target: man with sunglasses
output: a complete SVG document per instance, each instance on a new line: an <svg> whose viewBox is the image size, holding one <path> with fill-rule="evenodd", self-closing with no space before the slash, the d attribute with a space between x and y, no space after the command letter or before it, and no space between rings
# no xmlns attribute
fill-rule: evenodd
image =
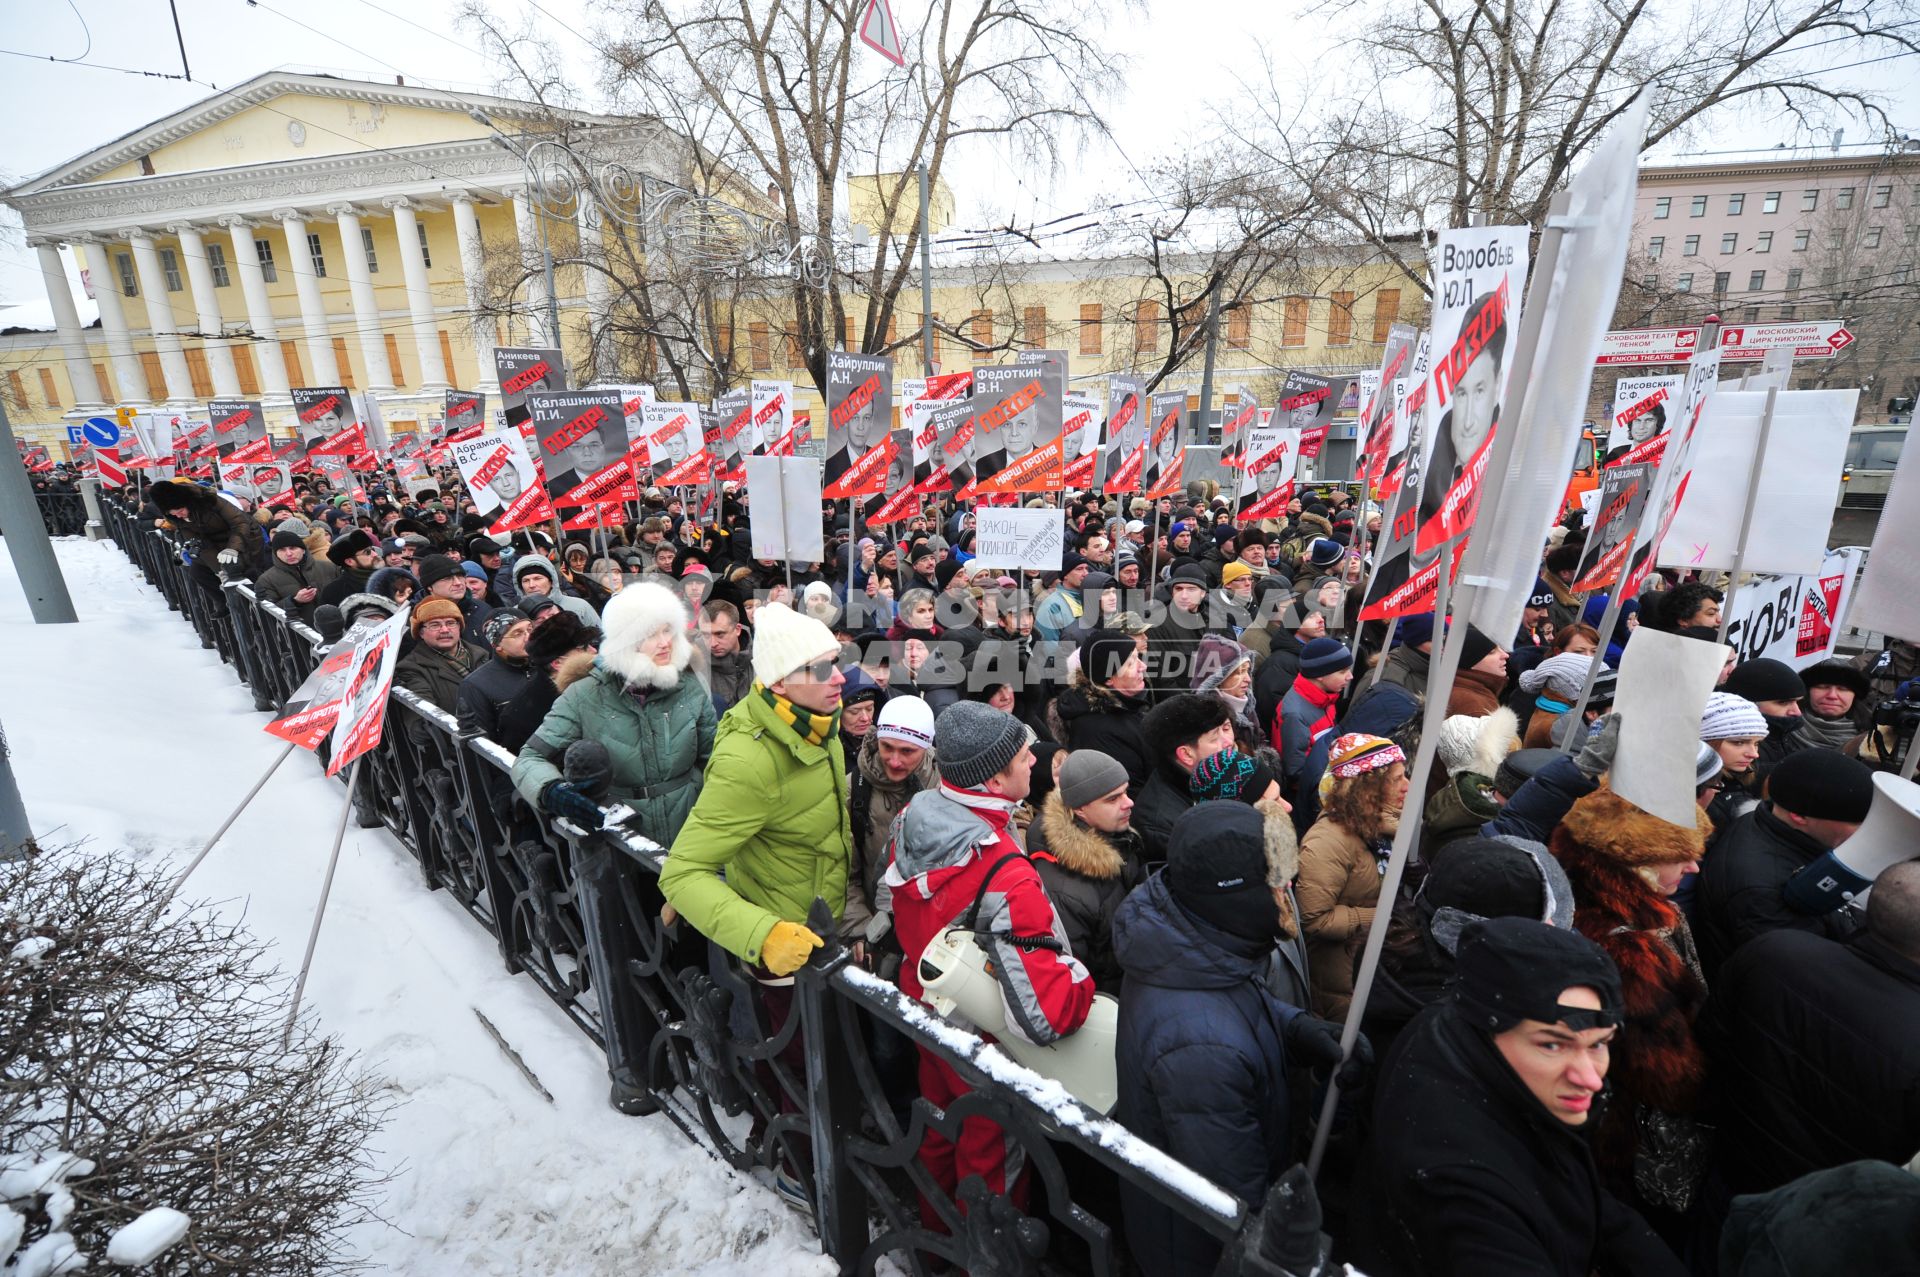
<svg viewBox="0 0 1920 1277"><path fill-rule="evenodd" d="M1619 973L1605 952L1582 935L1529 919L1506 916L1468 924L1457 949L1458 984L1451 999L1431 1007L1402 1032L1379 1083L1374 1125L1367 1146L1351 1234L1361 1249L1350 1261L1377 1277L1510 1273L1581 1277L1594 1273L1640 1277L1683 1277L1687 1269L1638 1214L1605 1190L1584 1131L1606 1086L1610 1045L1625 1015Z"/></svg>

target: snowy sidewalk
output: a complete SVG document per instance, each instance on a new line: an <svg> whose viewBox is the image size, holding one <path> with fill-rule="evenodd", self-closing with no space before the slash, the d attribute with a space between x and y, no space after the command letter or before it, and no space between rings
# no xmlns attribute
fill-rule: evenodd
<svg viewBox="0 0 1920 1277"><path fill-rule="evenodd" d="M397 1109L376 1147L393 1180L379 1209L396 1227L369 1227L355 1241L375 1269L411 1277L675 1274L806 1277L835 1271L804 1224L767 1191L694 1147L664 1118L624 1118L607 1106L604 1058L527 980L506 974L490 937L444 893L428 893L412 856L384 831L350 828L305 998L325 1027L390 1083ZM247 692L112 544L63 539L55 547L81 620L77 626L34 626L9 556L0 556L0 714L35 833L51 844L90 838L96 846L183 865L280 750ZM190 882L185 895L239 915L294 968L305 942L343 792L305 756L290 759ZM551 1106L516 1071L477 1022L472 1007L486 1014L558 1100Z"/></svg>

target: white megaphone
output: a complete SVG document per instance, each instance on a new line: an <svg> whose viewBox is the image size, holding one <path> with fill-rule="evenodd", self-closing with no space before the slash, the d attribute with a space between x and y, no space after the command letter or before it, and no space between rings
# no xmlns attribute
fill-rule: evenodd
<svg viewBox="0 0 1920 1277"><path fill-rule="evenodd" d="M919 973L924 992L922 998L940 1014L994 1036L997 1044L1019 1063L1060 1083L1073 1097L1103 1116L1111 1112L1117 1100L1117 999L1097 992L1085 1023L1073 1033L1048 1046L1034 1045L1010 1030L1001 987L992 971L991 960L970 932L955 929L936 934L920 957Z"/></svg>
<svg viewBox="0 0 1920 1277"><path fill-rule="evenodd" d="M1920 857L1920 785L1885 772L1873 775L1874 792L1868 816L1852 836L1790 877L1783 892L1788 906L1803 914L1824 914L1849 905L1863 907L1866 894L1879 874L1893 865Z"/></svg>

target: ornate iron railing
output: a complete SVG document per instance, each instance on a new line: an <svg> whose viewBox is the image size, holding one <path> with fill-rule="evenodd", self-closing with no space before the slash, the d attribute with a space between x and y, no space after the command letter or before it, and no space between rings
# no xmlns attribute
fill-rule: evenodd
<svg viewBox="0 0 1920 1277"><path fill-rule="evenodd" d="M804 1186L823 1247L847 1273L872 1274L883 1255L916 1275L960 1267L973 1274L1133 1273L1117 1201L1124 1180L1225 1242L1219 1273L1280 1276L1313 1271L1320 1257L1316 1207L1307 1194L1305 1224L1277 1190L1259 1212L1017 1064L971 1031L956 1027L851 961L821 901L811 922L828 943L794 979L791 1005L777 1028L746 970L679 921L663 922L658 876L665 850L618 826L591 833L535 812L512 795L509 753L401 688L389 702L394 719L364 768L354 807L362 827L386 826L415 859L427 888L447 890L494 938L507 969L528 976L686 1135L738 1169L782 1172ZM110 493L102 500L109 534L211 649L232 665L264 712L281 706L324 654L324 637L241 584L226 583L220 599L190 579L176 541L138 517L130 500ZM1034 1174L1026 1210L971 1176L946 1190L915 1157L928 1130L952 1136L973 1116L995 1121ZM940 1057L974 1088L943 1111L918 1095L914 1046Z"/></svg>

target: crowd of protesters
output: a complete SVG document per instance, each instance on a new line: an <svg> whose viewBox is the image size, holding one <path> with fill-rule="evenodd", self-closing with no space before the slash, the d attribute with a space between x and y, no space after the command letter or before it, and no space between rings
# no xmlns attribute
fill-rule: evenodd
<svg viewBox="0 0 1920 1277"><path fill-rule="evenodd" d="M1728 656L1695 738L1697 819L1672 825L1612 792L1614 667L1643 626L1715 644L1722 596L1711 581L1655 572L1610 635L1595 631L1607 601L1571 589L1583 537L1577 512L1553 532L1517 634L1464 633L1453 685L1432 684L1446 618L1403 616L1392 632L1354 620L1380 518L1342 491L1303 491L1281 519L1236 525L1226 500L1201 486L1174 500L1063 496L1068 548L1058 572L975 569L972 513L937 505L892 528L851 525L845 501L826 506L827 558L789 565L750 554L744 493L707 512L649 490L630 524L554 539L539 529L495 537L451 478L443 485L369 486L362 501L303 480L290 507L272 512L184 481L150 485L147 512L183 536L202 586L241 576L290 613L413 606L397 681L518 754L507 802L595 829L614 802L669 853L660 880L667 913L739 960L775 1030L793 1013L793 975L827 939L807 919L823 899L855 960L919 997L927 946L956 927L977 937L1004 995L1005 1019L979 1029L1044 1045L1074 1034L1102 995L1118 999L1118 1121L1252 1204L1305 1152L1329 1075L1342 1087L1320 1187L1337 1253L1370 1274L1920 1272L1920 1069L1920 862L1883 872L1865 904L1813 909L1789 884L1862 826L1879 770L1897 769L1920 713L1910 644L1810 667ZM996 1125L974 1116L951 1135L928 1131L920 1160L946 1193L970 1175L1023 1203L1032 1186ZM1125 1238L1143 1273L1211 1273L1220 1244L1158 1200L1123 1189ZM937 1054L875 1049L890 1086L945 1108L968 1086ZM1340 1049L1363 946L1382 909L1389 929L1354 1051ZM1430 785L1409 792L1424 706L1446 700ZM1421 821L1399 894L1383 899L1383 877L1401 822ZM614 1061L613 1102L628 1113L652 1108L631 1068Z"/></svg>

